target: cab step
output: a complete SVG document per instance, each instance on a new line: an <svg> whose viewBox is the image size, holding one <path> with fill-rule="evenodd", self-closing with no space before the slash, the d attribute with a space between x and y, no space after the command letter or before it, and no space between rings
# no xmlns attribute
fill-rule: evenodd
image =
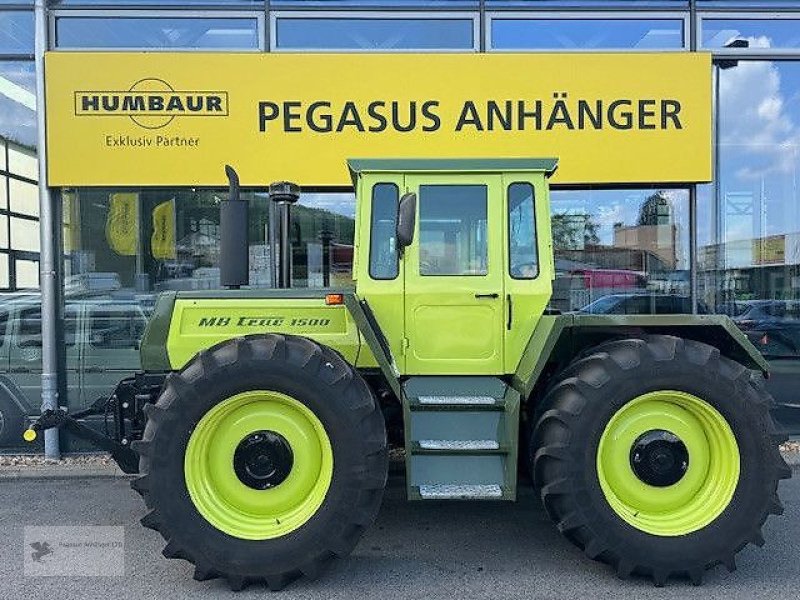
<svg viewBox="0 0 800 600"><path fill-rule="evenodd" d="M491 484L469 484L463 485L441 484L427 484L425 485L415 486L412 491L412 495L422 500L502 500L506 494L506 490L501 485Z"/></svg>
<svg viewBox="0 0 800 600"><path fill-rule="evenodd" d="M499 499L514 500L516 492L516 468L519 419L519 394L503 381L495 377L437 376L416 376L402 383L406 438L406 463L408 494L410 499Z"/></svg>
<svg viewBox="0 0 800 600"><path fill-rule="evenodd" d="M494 440L433 440L425 439L418 442L419 447L424 450L449 450L458 451L462 450L466 451L473 450L497 450L501 447L498 442Z"/></svg>
<svg viewBox="0 0 800 600"><path fill-rule="evenodd" d="M498 400L490 396L443 396L420 396L417 398L419 405L466 405L470 406L475 405L494 405Z"/></svg>
<svg viewBox="0 0 800 600"><path fill-rule="evenodd" d="M486 396L424 396L421 397L409 399L409 404L416 410L438 411L453 410L479 410L500 411L504 410L505 403L503 398L494 398Z"/></svg>
<svg viewBox="0 0 800 600"><path fill-rule="evenodd" d="M494 440L420 440L412 443L412 454L506 454L509 450L508 446L502 445L498 442Z"/></svg>

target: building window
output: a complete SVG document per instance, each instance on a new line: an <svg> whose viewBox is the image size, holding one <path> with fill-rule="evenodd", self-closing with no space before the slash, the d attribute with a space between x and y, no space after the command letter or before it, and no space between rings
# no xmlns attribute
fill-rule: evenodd
<svg viewBox="0 0 800 600"><path fill-rule="evenodd" d="M35 142L31 145L23 145L9 141L7 146L8 156L8 171L12 174L18 177L33 181L38 180L38 158L35 147ZM32 132L35 137L35 123L34 122ZM9 128L14 135L14 126Z"/></svg>
<svg viewBox="0 0 800 600"><path fill-rule="evenodd" d="M624 314L692 312L690 300L689 225L689 194L687 189L555 190L551 193L551 218L556 276L550 306L563 311L578 311L583 313Z"/></svg>
<svg viewBox="0 0 800 600"><path fill-rule="evenodd" d="M388 10L401 8L438 9L478 9L482 0L270 0L270 9L306 9L311 6L329 9L333 8L337 10L380 7Z"/></svg>
<svg viewBox="0 0 800 600"><path fill-rule="evenodd" d="M31 182L9 177L9 193L10 203L9 207L10 211L22 214L39 217L39 209L38 185Z"/></svg>
<svg viewBox="0 0 800 600"><path fill-rule="evenodd" d="M34 50L34 17L32 11L0 11L0 54L33 54Z"/></svg>
<svg viewBox="0 0 800 600"><path fill-rule="evenodd" d="M39 204L37 183L38 177L38 163L36 151L36 114L35 75L33 62L29 60L0 60L0 290L36 289L39 284L39 233L38 212Z"/></svg>
<svg viewBox="0 0 800 600"><path fill-rule="evenodd" d="M292 247L292 287L353 287L353 264L355 229L355 198L353 193L302 193L298 202L292 209L290 240Z"/></svg>
<svg viewBox="0 0 800 600"><path fill-rule="evenodd" d="M27 252L39 252L40 239L39 224L38 220L34 220L12 217L10 220L10 233L11 249ZM30 278L28 278L26 287L30 287Z"/></svg>
<svg viewBox="0 0 800 600"><path fill-rule="evenodd" d="M685 48L685 20L680 17L672 16L641 18L626 18L600 17L601 13L589 18L531 18L530 13L524 16L520 14L511 16L502 13L490 16L487 46L494 50L548 50L571 51L624 50L678 50Z"/></svg>
<svg viewBox="0 0 800 600"><path fill-rule="evenodd" d="M0 251L0 289L7 290L10 286L9 258L9 256L7 251Z"/></svg>
<svg viewBox="0 0 800 600"><path fill-rule="evenodd" d="M698 284L701 298L717 312L730 315L754 344L769 358L800 357L800 321L797 317L800 300L800 153L800 61L741 60L727 68L718 70L719 92L718 178L715 184L700 187L698 199Z"/></svg>
<svg viewBox="0 0 800 600"><path fill-rule="evenodd" d="M31 179L37 179L37 163L35 151L36 141L36 94L34 62L27 60L0 60L0 138L14 143L8 147L8 159L6 163L6 149L2 151L3 157L0 161L0 168L6 168L16 174Z"/></svg>
<svg viewBox="0 0 800 600"><path fill-rule="evenodd" d="M109 17L107 12L82 16L67 16L76 14L65 11L56 14L54 46L60 49L105 49L114 50L139 48L173 50L181 49L224 50L257 50L264 46L261 42L261 16L238 16L228 13L204 17L180 16L179 12L156 17L136 16L129 12Z"/></svg>
<svg viewBox="0 0 800 600"><path fill-rule="evenodd" d="M748 52L767 52L771 49L786 49L800 52L800 18L791 18L787 15L771 15L770 18L702 18L701 23L701 43L704 48L720 49L726 47L735 40L746 40L749 45Z"/></svg>
<svg viewBox="0 0 800 600"><path fill-rule="evenodd" d="M468 51L477 49L477 18L470 15L462 15L438 13L420 14L399 14L388 17L383 14L379 17L371 13L350 13L332 14L285 12L273 16L272 47L277 50L300 51L304 50L337 51L345 50L390 52L395 51Z"/></svg>
<svg viewBox="0 0 800 600"><path fill-rule="evenodd" d="M219 199L226 195L226 191L148 188L131 191L95 188L80 188L76 192L63 195L65 246L67 250L67 285L72 293L153 293L165 290L219 289ZM352 284L352 267L355 226L355 204L353 193L302 193L299 202L293 206L290 226L291 260L294 287L321 287L326 279L336 286ZM249 202L248 237L250 249L250 287L274 287L272 276L272 236L270 232L270 202L265 193L248 190L241 195Z"/></svg>
<svg viewBox="0 0 800 600"><path fill-rule="evenodd" d="M58 6L81 6L100 5L104 6L115 5L128 5L141 6L145 5L187 7L185 6L198 7L218 7L222 6L235 8L236 7L250 8L251 7L264 7L266 0L116 0L112 3L107 0L57 0ZM1 3L9 0L4 0L0 0ZM10 0L12 3L18 0ZM51 1L51 5L57 3ZM27 1L32 3L32 0Z"/></svg>

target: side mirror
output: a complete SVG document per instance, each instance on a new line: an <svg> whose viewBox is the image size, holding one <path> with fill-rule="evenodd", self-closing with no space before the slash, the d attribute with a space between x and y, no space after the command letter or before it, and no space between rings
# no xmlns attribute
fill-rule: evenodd
<svg viewBox="0 0 800 600"><path fill-rule="evenodd" d="M398 248L401 254L404 248L408 246L413 242L415 226L416 206L416 194L412 193L407 193L402 196L399 203L396 233Z"/></svg>

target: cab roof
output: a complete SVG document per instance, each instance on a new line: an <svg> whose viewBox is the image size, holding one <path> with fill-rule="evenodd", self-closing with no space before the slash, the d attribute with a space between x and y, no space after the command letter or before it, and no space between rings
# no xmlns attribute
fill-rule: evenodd
<svg viewBox="0 0 800 600"><path fill-rule="evenodd" d="M385 158L373 158L369 159L348 159L348 166L354 179L359 173L380 172L415 172L422 173L439 172L443 173L450 172L543 172L548 177L554 173L558 164L558 158L431 158L421 159L405 158L401 159Z"/></svg>

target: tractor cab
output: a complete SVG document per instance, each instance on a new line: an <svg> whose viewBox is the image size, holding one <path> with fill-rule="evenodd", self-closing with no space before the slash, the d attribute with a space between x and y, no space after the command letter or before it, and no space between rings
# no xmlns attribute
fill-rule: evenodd
<svg viewBox="0 0 800 600"><path fill-rule="evenodd" d="M556 170L557 159L496 159L350 160L349 165L357 195L357 259L354 268L357 296L366 301L382 331L400 373L411 375L497 375L514 372L532 331L550 299L554 273L547 178Z"/></svg>

